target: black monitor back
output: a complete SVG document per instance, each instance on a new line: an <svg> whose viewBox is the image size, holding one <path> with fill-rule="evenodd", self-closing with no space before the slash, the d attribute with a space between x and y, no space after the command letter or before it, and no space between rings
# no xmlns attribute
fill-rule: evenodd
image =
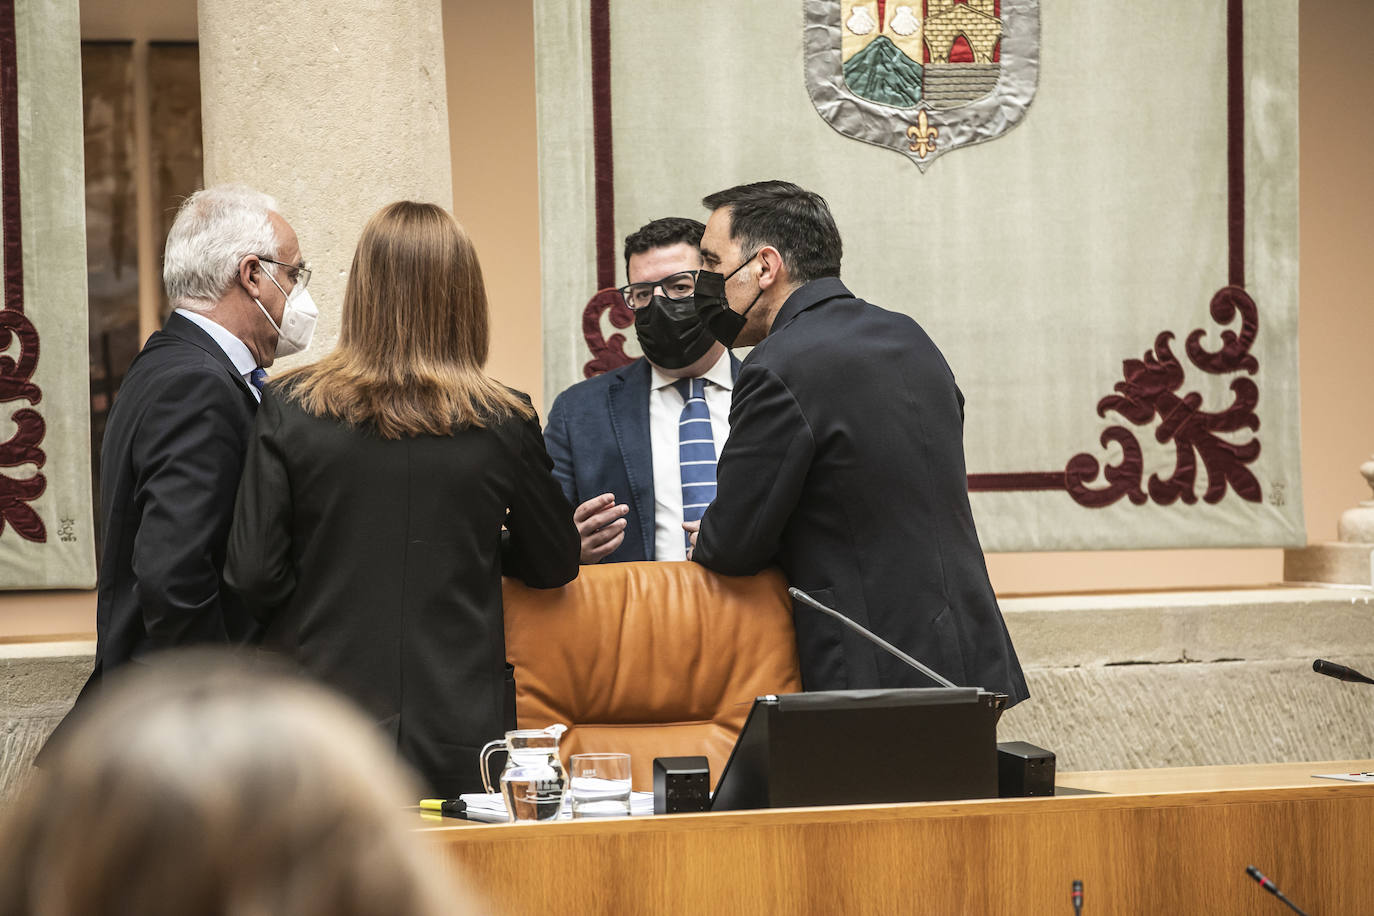
<svg viewBox="0 0 1374 916"><path fill-rule="evenodd" d="M996 728L1002 702L1001 696L976 688L922 688L817 692L757 698L717 785L711 810L992 798L998 795Z"/></svg>

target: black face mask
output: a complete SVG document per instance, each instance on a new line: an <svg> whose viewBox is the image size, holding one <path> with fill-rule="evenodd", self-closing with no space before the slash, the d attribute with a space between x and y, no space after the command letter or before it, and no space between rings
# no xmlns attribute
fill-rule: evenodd
<svg viewBox="0 0 1374 916"><path fill-rule="evenodd" d="M635 312L635 332L645 357L652 363L664 369L673 370L685 368L705 356L715 343L715 339L702 323L692 299L672 300L662 296L654 296L649 306Z"/></svg>
<svg viewBox="0 0 1374 916"><path fill-rule="evenodd" d="M696 315L713 336L727 347L733 347L736 339L747 323L747 315L762 294L761 288L744 312L736 312L729 308L725 290L725 282L757 256L755 252L728 275L703 270L698 272L695 290Z"/></svg>

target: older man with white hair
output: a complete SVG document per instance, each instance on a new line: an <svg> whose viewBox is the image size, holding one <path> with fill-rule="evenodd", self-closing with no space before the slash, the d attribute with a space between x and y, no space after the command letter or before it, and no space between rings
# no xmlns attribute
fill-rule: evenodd
<svg viewBox="0 0 1374 916"><path fill-rule="evenodd" d="M193 644L243 642L255 636L253 621L221 580L227 539L245 451L266 372L275 357L305 349L317 316L306 289L309 271L302 260L296 235L268 196L241 186L220 186L197 192L183 203L169 233L164 254L164 284L174 310L161 331L153 333L129 368L108 418L101 463L103 544L98 583L97 649L94 670L81 695L85 699L113 669L165 649Z"/></svg>

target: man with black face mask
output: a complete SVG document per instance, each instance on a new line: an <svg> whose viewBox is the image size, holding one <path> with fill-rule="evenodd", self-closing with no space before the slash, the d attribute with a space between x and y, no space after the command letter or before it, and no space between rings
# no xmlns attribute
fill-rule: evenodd
<svg viewBox="0 0 1374 916"><path fill-rule="evenodd" d="M717 496L699 524L692 559L720 573L745 576L776 563L796 587L838 610L955 682L1005 693L1012 704L1028 696L1025 682L990 583L969 504L962 441L963 397L943 356L916 321L857 299L839 279L842 240L823 198L787 182L771 181L732 188L704 198L711 212L701 245L702 261L695 297L700 319L727 345L756 345L739 372L733 396L730 439L719 459ZM819 612L797 603L794 616L803 687L808 690L933 686L925 677Z"/></svg>
<svg viewBox="0 0 1374 916"><path fill-rule="evenodd" d="M688 540L683 523L698 521L715 492L715 460L726 439L731 391L740 364L698 319L694 296L703 224L692 219L668 218L652 221L625 239L627 285L620 291L635 318L635 331L645 358L574 385L559 395L549 412L545 438L556 476L573 506L582 544L581 563L685 559Z"/></svg>

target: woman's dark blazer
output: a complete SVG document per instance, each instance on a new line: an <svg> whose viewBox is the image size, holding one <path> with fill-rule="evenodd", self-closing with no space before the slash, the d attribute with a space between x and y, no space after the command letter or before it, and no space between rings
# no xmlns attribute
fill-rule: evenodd
<svg viewBox="0 0 1374 916"><path fill-rule="evenodd" d="M264 647L294 658L306 672L350 697L376 720L433 791L444 797L480 790L477 750L514 723L514 686L505 662L501 575L515 575L533 587L558 587L577 577L580 544L570 506L553 476L537 419L506 418L441 436L427 435L388 441L369 431L306 413L282 388L270 384L264 393L237 498L224 576L265 626Z"/></svg>

